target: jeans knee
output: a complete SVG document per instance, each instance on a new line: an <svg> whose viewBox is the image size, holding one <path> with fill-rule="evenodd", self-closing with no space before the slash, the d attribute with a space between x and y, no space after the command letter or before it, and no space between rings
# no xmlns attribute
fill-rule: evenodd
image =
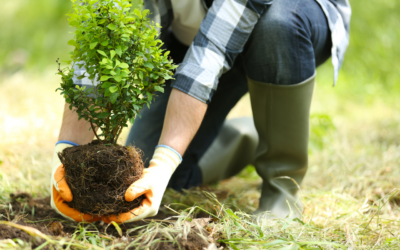
<svg viewBox="0 0 400 250"><path fill-rule="evenodd" d="M251 45L261 47L263 48L257 48L266 51L276 51L276 49L282 47L289 46L292 44L287 42L288 41L293 40L293 36L297 34L297 29L293 23L292 18L286 13L278 13L274 12L269 15L268 14L260 18L259 22L256 26L252 34L255 43Z"/></svg>
<svg viewBox="0 0 400 250"><path fill-rule="evenodd" d="M244 52L246 74L252 79L258 81L281 85L289 85L298 83L308 78L314 73L315 67L313 47L310 37L309 25L296 11L296 7L290 7L291 1L287 0L275 1L268 11L261 16L250 37L249 41L246 45Z"/></svg>

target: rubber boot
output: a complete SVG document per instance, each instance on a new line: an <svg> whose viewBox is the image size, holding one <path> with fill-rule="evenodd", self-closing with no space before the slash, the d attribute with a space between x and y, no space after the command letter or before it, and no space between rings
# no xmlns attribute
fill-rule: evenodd
<svg viewBox="0 0 400 250"><path fill-rule="evenodd" d="M254 121L259 137L259 143L256 150L255 161L254 165L258 173L263 180L260 200L258 210L254 213L260 213L266 211L270 211L270 216L281 218L301 218L303 210L302 204L297 195L302 181L307 169L308 159L309 119L310 108L314 85L315 75L310 78L300 83L293 85L276 85L264 83L248 79L249 91L250 95Z"/></svg>
<svg viewBox="0 0 400 250"><path fill-rule="evenodd" d="M209 148L200 159L199 164L202 174L203 184L212 184L236 175L244 168L248 165L253 163L255 151L258 143L258 135L254 125L253 118L249 117L242 117L225 121L219 134Z"/></svg>

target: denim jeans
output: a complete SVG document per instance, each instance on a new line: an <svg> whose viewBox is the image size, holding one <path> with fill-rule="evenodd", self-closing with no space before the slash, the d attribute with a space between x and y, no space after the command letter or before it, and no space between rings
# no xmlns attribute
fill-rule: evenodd
<svg viewBox="0 0 400 250"><path fill-rule="evenodd" d="M227 115L244 94L248 92L246 76L254 80L272 84L289 85L299 83L313 75L316 68L330 57L331 49L331 35L326 18L321 8L315 0L275 0L268 10L260 18L242 52L235 61L233 68L221 76L218 87L208 108L203 121L197 133L183 156L183 160L170 179L168 186L177 190L198 186L202 183L202 177L198 162L217 136ZM144 152L145 165L147 168L161 134L168 99L172 89L168 81L164 93L158 93L149 110L146 106L141 112L141 118L137 118L131 130L126 144L138 147ZM170 54L175 63L181 63L188 47L177 41L173 34L164 35L164 47L172 52Z"/></svg>

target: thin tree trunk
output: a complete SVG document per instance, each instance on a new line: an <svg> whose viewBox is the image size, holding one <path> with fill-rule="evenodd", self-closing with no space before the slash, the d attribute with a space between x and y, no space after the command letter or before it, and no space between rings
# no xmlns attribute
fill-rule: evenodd
<svg viewBox="0 0 400 250"><path fill-rule="evenodd" d="M99 137L98 136L93 124L92 119L90 119L90 124L93 132L96 138L100 141L101 141Z"/></svg>

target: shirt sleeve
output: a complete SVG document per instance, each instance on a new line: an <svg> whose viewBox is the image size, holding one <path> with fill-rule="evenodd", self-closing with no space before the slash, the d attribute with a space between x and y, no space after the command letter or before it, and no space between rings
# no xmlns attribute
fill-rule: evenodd
<svg viewBox="0 0 400 250"><path fill-rule="evenodd" d="M272 2L272 0L215 0L201 24L199 31L191 45L183 61L177 70L175 76L175 80L172 84L173 87L182 91L205 103L209 103L217 87L219 77L231 68L238 54L242 52L243 48L259 18Z"/></svg>

